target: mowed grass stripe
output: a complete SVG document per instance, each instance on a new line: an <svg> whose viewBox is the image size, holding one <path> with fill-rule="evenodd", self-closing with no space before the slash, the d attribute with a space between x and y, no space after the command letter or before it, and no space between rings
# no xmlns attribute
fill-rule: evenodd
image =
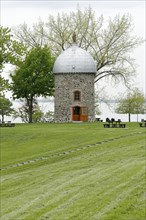
<svg viewBox="0 0 146 220"><path fill-rule="evenodd" d="M109 155L109 150L108 152L108 157ZM126 149L126 151L127 151L127 150ZM103 152L103 154L104 154L104 153ZM98 154L98 156L99 156L99 155Z"/></svg>
<svg viewBox="0 0 146 220"><path fill-rule="evenodd" d="M79 161L79 164L81 160L80 155L81 154L82 158L85 158L88 166L88 162L91 160L90 157L95 157L96 162L98 158L98 162L99 161L101 157L102 160L102 157L106 155L109 162L109 160L110 160L114 161L119 160L119 156L117 159L114 155L115 154L121 153L120 156L124 154L125 154L126 157L126 153L128 156L128 151L131 151L131 149L126 147L127 146L120 146L120 144L119 142L115 142L111 149L109 143L108 145L106 144L103 146L99 146L95 149L86 149L86 151L74 155L76 156L72 158L72 155L70 155L72 160L75 160L77 165L77 161ZM12 181L16 178L18 178L18 175L12 174L10 176L6 174L7 175L2 176L1 178L1 182L6 181L7 179L8 183L11 179ZM134 148L135 150L130 153L132 155L134 154L135 156L135 151L137 152L137 145L139 150L139 154L141 153L142 157L144 153L144 146L139 146L139 145L138 141ZM59 160L54 160L56 161L51 162L51 169L53 170L56 165L57 164L54 164L59 162ZM68 154L66 157L61 158L60 164L61 163L65 164L64 163L64 159L68 160L67 159L69 158ZM45 163L50 163L50 161L45 161L47 162L42 162L42 164ZM37 164L36 165L37 169L39 165L41 165L41 163ZM90 153L87 156L86 158L86 153ZM29 166L26 168L28 169L31 167ZM78 155L79 154L79 158L77 157ZM117 146L116 144L118 144L118 148ZM107 150L108 147L108 152ZM121 150L122 147L122 152ZM68 163L70 162L65 162ZM31 166L33 169L32 165ZM62 164L61 166L63 167ZM72 166L74 169L73 165ZM40 168L41 171L41 166ZM38 174L39 176L39 171ZM50 167L50 164L49 165ZM26 177L27 179L27 176Z"/></svg>
<svg viewBox="0 0 146 220"><path fill-rule="evenodd" d="M46 204L47 201L48 199L48 197L47 200L45 201L45 203L44 203L44 201L39 201L40 202L40 204ZM32 210L29 212L32 213L32 210L34 210L34 208L37 206L37 204L36 203L34 207L32 207ZM50 197L49 197L49 201L50 201L49 203L49 207L51 205ZM90 181L92 181L91 175L89 175L90 176ZM54 197L55 195L53 194L53 198L56 198ZM29 203L29 206L31 206L31 203ZM47 195L47 193L45 193L45 196ZM106 171L108 175L108 171ZM29 209L27 210L28 213ZM104 175L104 178L105 178L105 175ZM59 193L56 191L56 193ZM34 201L37 202L37 200ZM59 202L61 202L61 200ZM20 212L22 214L22 212ZM62 177L65 178L65 177ZM25 207L28 208L28 207ZM21 211L21 210L18 210ZM112 174L113 175L113 173ZM55 200L57 200L55 199ZM39 204L38 205L39 206ZM124 168L125 169L125 168ZM36 189L37 190L37 189ZM56 189L57 190L57 189ZM60 194L59 195L60 195ZM18 198L19 199L19 198ZM43 205L44 206L44 205ZM36 209L35 209L36 210Z"/></svg>
<svg viewBox="0 0 146 220"><path fill-rule="evenodd" d="M58 198L58 192L56 192L56 197L53 193L53 204L55 200L55 204L57 202L58 206L55 208L53 205L53 210L51 211L49 211L49 215L48 216L52 215L51 219L56 219L56 216L52 216L53 213L58 213L58 217L61 214L57 212L60 212L63 208L65 213L65 209L67 209L66 211L68 214L68 209L72 208L69 206L76 201L72 200L75 198L75 200L78 198L79 202L81 203L82 198L83 200L83 206L84 204L84 199L93 201L94 204L94 200L92 197L92 200L87 198L90 192L90 196L91 198L91 194L94 198L95 196L95 186L97 191L101 196L101 198L97 198L100 200L98 201L101 201L104 194L103 192L106 191L105 195L107 196L107 194L113 194L117 187L119 193L119 188L129 184L130 181L126 182L125 181L124 184L117 185L111 189L111 187L110 182L112 183L112 187L113 185L114 178L111 180L112 179L108 176L111 174L107 173L107 175L106 179L104 174L104 179L101 178L99 174L97 180L99 180L99 177L102 185L105 180L106 182L104 189L102 188L103 191L101 191L101 188L100 183L97 182L97 183L91 181L95 181L95 174L96 176L95 172L94 175L90 176L90 183L87 181L88 177L83 181L86 182L82 185L79 184L79 182L76 182L75 185L70 185L70 187L74 187L78 188L78 192L80 192L80 194L78 193L74 195L70 203L70 200L66 200L65 198L62 199ZM52 208L52 201L50 197L44 201L42 201L41 204L46 207L44 207L43 210L40 210L38 214L38 216L40 212L41 215L44 209L45 213L47 209ZM34 216L30 215L30 219L34 219L32 217ZM112 175L117 175L114 173L112 173ZM134 174L134 178L136 176L138 176ZM108 178L110 181L107 181ZM131 169L130 172L128 173L131 173ZM78 213L77 216L79 215ZM142 172L144 172L143 170ZM123 178L122 176L121 178ZM124 180L126 181L126 179ZM83 190L83 194L82 192ZM94 192L92 192L93 190ZM68 191L67 193L69 193ZM49 203L48 201L49 199ZM125 176L125 173L124 174ZM129 180L129 177L128 178Z"/></svg>
<svg viewBox="0 0 146 220"><path fill-rule="evenodd" d="M63 219L63 216L67 217L64 219L102 219L98 216L103 217L103 215L105 220L105 216L104 215L112 209L119 205L122 199L126 199L128 193L129 193L127 188L121 192L121 190L118 186L118 191L117 195L114 193L113 192L115 192L114 189L112 191L110 190L111 195L110 193L107 197L107 193L106 195L106 199L107 200L103 199L105 195L104 194L101 196L96 195L94 191L93 193L90 188L88 191L88 195L91 195L89 196L88 197L86 193L84 196L84 191L79 193L83 195L81 197L78 201L74 201L74 203L70 204L68 201L64 204L60 204L57 209L56 209L51 212L49 212L42 217L53 219ZM134 189L138 186L134 187L132 187L134 186L129 187L130 192L133 192L133 189ZM110 200L111 196L113 197L112 201ZM101 206L105 206L104 207L102 210ZM43 219L41 216L40 218L36 218L39 219ZM119 196L117 200L116 196ZM96 215L95 213L101 213ZM86 205L84 201L85 201L86 199ZM103 190L106 191L106 188ZM121 196L123 197L121 200ZM116 201L119 200L119 202ZM101 193L103 192L98 192ZM117 202L112 202L115 201ZM120 192L120 196L119 194ZM109 195L109 199L108 197ZM98 199L98 203L97 201ZM64 214L65 212L65 216Z"/></svg>
<svg viewBox="0 0 146 220"><path fill-rule="evenodd" d="M108 130L102 128L102 124L91 123L93 124L82 124L78 125L74 124L47 124L40 125L42 124L36 125L22 125L16 126L12 131L12 128L5 128L1 130L1 154L2 158L1 163L1 168L6 166L11 165L25 161L29 158L31 160L40 156L44 156L47 152L54 154L64 150L69 150L76 147L76 148L84 146L89 144L96 143L96 141L102 141L106 139L111 138L117 137L117 134L122 134L121 136L129 134L131 130L130 128L131 124L129 124L129 128L127 130L123 129L106 129ZM139 130L132 125L132 132L141 132L144 130Z"/></svg>
<svg viewBox="0 0 146 220"><path fill-rule="evenodd" d="M49 199L49 207L51 204L51 200L50 195L51 194L47 195L48 194L46 191L44 196L41 195L38 199L33 201L34 205L34 207L31 207L31 202L28 204L30 205L26 207L28 209L27 211L29 212L28 207L32 209L30 210L34 210L37 211L33 208L38 207L38 205L42 204L46 204L46 203ZM61 190L62 192L62 186L63 188L67 187L68 189L68 182L65 184L67 185L59 186L60 187L54 186L55 188L53 189L55 189L53 194L52 197L54 202L54 200L58 200L58 194L60 197L59 191L58 193L58 189L60 191ZM90 175L90 181L92 181L96 178L94 178L96 174L96 170L91 176L91 172L87 172L89 173L87 174L82 175L84 176L84 181L82 182L86 182ZM104 177L103 181L106 181L107 184L107 178L111 178L109 177L111 172L111 169L109 174L109 170L107 170L106 169L107 177L104 172L102 172L102 176L98 175L98 179L99 177L101 182L102 178L103 177ZM69 181L69 185L75 184L76 187L76 183L78 187L78 183L81 178L76 178L78 179L72 178L73 181ZM24 213L25 211L25 210L23 206L23 210L21 209L17 210L22 214L22 210ZM113 169L112 175L116 175L115 174L114 172L118 172L117 170ZM9 216L17 217L16 213L18 213L14 211L15 215L13 216L11 212L11 215ZM45 198L46 202L45 200L44 202L44 197L48 197L49 198ZM39 204L37 204L37 203L39 199ZM59 205L61 201L59 199ZM65 179L66 177L64 176L63 178ZM31 211L30 211L31 214L33 212ZM109 188L111 187L109 186L108 186ZM101 174L100 172L99 174ZM93 179L92 177L93 175ZM56 193L56 197L55 196ZM55 198L57 197L57 199ZM7 217L9 217L8 215ZM124 168L125 170L125 167ZM83 177L82 178L83 180ZM109 182L108 183L109 185ZM63 194L64 196L64 193Z"/></svg>
<svg viewBox="0 0 146 220"><path fill-rule="evenodd" d="M75 152L80 150L84 150L89 147L95 147L101 144L105 144L104 143L113 141L117 140L121 138L127 138L127 137L135 135L134 133L131 134L122 136L113 138L111 139L112 138L103 141L97 142L96 143L81 147L82 148L76 148L73 150L66 151L55 154L50 155L46 155L47 151L45 154L45 156L37 158L33 158L33 160L24 161L17 164L9 165L11 166L1 168L1 170L7 170L5 169L15 168L19 166L23 166L28 164L31 163L32 163L43 160L48 160L49 158L56 157L72 153L76 153ZM139 133L135 133L138 134L146 134L143 132L137 132Z"/></svg>
<svg viewBox="0 0 146 220"><path fill-rule="evenodd" d="M68 219L93 219L99 212L102 213L99 218L109 220L107 216L114 216L114 209L119 210L119 213L123 213L125 220L127 214L123 212L127 203L134 208L134 201L138 201L138 207L144 203L143 189L144 165L144 134L136 135L128 137L124 140L118 139L112 141L112 137L110 142L106 142L101 145L90 147L80 150L76 150L72 154L68 154L42 161L38 161L34 164L30 164L25 166L19 167L1 172L4 176L2 187L2 220L12 220L16 219L21 220L51 219L52 220L57 219L61 220ZM136 218L144 217L143 207L138 209L141 212L135 213ZM119 194L123 195L117 206L113 205L113 201L117 199ZM125 197L124 191L129 191L129 196ZM128 210L128 216L132 216L132 207L130 212ZM117 131L114 129L118 136L123 131ZM71 149L80 149L81 146L77 146ZM132 192L127 190L135 186ZM89 143L93 143L93 139L91 139ZM92 130L95 127L91 125ZM111 203L111 209L108 208ZM113 137L116 137L115 132ZM122 205L123 208L118 208ZM134 191L135 196L132 195ZM138 191L138 197L136 195Z"/></svg>
<svg viewBox="0 0 146 220"><path fill-rule="evenodd" d="M89 207L87 206L90 205L91 202L93 207L94 212L95 210L94 204L96 200L96 204L97 202L97 198L98 196L98 200L101 202L103 197L109 195L113 194L116 190L117 189L119 193L119 189L124 187L130 183L130 181L124 182L123 184L117 185L117 182L115 182L115 187L113 184L115 178L111 179L109 174L107 171L107 175L100 175L95 174L91 176L90 177L90 182L89 182L87 177L83 185L80 185L78 181L73 187L79 187L80 197L76 203L76 207L80 206L84 209L82 210L80 209L79 213L76 213L76 217L80 215L80 212L82 213L82 217L83 217L83 213L81 212L85 209ZM56 216L56 212L60 217L60 212L64 209L63 211L67 214L69 210L73 210L72 209L71 205L75 205L73 204L75 203L71 204L67 201L66 200L65 204L60 202L58 203L58 207L57 207L48 213L49 215L47 216L52 216L52 219L57 219L55 218L57 217L50 214L55 214ZM86 208L84 202L85 198L86 198L86 202L89 201L89 204L86 204L86 206ZM113 172L110 174L115 175L117 174ZM48 207L49 209L49 204L51 203L48 203ZM97 182L94 180L97 179ZM87 213L84 215L87 216ZM121 174L121 178L123 178L122 176ZM104 183L104 187L103 189L103 185ZM139 176L139 171L138 174ZM99 181L100 178L100 183ZM91 213L91 208L90 211ZM70 217L72 216L67 216ZM96 188L96 192L95 190ZM81 205L82 203L82 207Z"/></svg>

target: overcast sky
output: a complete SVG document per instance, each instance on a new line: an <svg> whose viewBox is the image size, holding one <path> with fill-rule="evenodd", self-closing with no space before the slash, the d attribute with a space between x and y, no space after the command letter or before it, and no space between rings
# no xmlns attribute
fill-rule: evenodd
<svg viewBox="0 0 146 220"><path fill-rule="evenodd" d="M20 24L27 23L31 27L32 24L38 22L39 17L45 22L51 13L54 17L58 13L64 12L68 13L72 11L76 10L78 4L81 10L91 6L94 11L96 16L99 17L102 13L105 19L107 19L110 17L114 17L118 14L124 15L122 14L128 13L132 16L133 22L134 27L133 34L141 37L145 38L146 29L145 31L146 21L146 13L145 9L146 5L146 0L140 0L136 1L132 0L126 1L128 0L119 1L121 0L106 1L102 0L102 1L95 0L97 1L53 1L45 0L47 1L35 0L30 1L28 0L23 1L21 0L14 0L16 1L11 0L7 1L8 0L1 0L1 25L7 27L12 27L16 26ZM134 51L133 56L136 60L136 64L138 65L137 71L137 75L136 81L138 86L145 92L145 81L146 83L145 76L145 45L140 46Z"/></svg>

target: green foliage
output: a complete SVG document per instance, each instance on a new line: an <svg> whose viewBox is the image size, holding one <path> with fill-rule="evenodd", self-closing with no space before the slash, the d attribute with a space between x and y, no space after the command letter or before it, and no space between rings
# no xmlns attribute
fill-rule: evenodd
<svg viewBox="0 0 146 220"><path fill-rule="evenodd" d="M4 116L9 116L13 113L14 109L12 107L12 103L9 99L5 98L5 96L4 95L0 95L0 113L2 120L3 123L4 121Z"/></svg>
<svg viewBox="0 0 146 220"><path fill-rule="evenodd" d="M34 111L32 118L33 122L36 123L44 121L43 120L44 113L42 112L39 106L40 105L36 105Z"/></svg>
<svg viewBox="0 0 146 220"><path fill-rule="evenodd" d="M41 95L45 97L48 96L53 96L54 92L54 76L52 72L54 62L54 58L53 58L49 49L47 46L42 47L36 46L38 47L34 48L29 52L24 61L19 68L17 68L14 74L11 74L12 81L12 87L13 95L14 99L24 98L26 101L27 105L29 109L28 111L29 113L29 121L31 124L32 120L33 108L33 103L36 97L38 97Z"/></svg>
<svg viewBox="0 0 146 220"><path fill-rule="evenodd" d="M5 64L10 63L14 65L18 66L21 64L23 56L25 55L26 51L26 46L24 46L24 44L17 41L13 39L12 38L11 29L0 26L0 45L1 49L0 58L0 74L2 73L3 69ZM5 78L0 75L0 84L1 84L0 93L4 92L4 90L6 90L10 88L9 86L9 82Z"/></svg>
<svg viewBox="0 0 146 220"><path fill-rule="evenodd" d="M13 128L5 128L1 129L2 134L1 147L1 165L4 170L1 170L1 208L0 219L20 219L29 220L42 219L61 220L65 219L74 220L145 220L145 214L145 131L139 127L138 123L127 123L127 129L104 129L102 123L62 124L18 124Z"/></svg>
<svg viewBox="0 0 146 220"><path fill-rule="evenodd" d="M24 101L23 105L16 110L14 111L13 116L14 119L19 118L21 118L22 122L27 123L29 122L29 116L30 118L29 113L30 115L29 111L29 107L27 103L27 102ZM44 114L41 110L36 100L34 100L33 103L33 109L32 122L35 123L43 121Z"/></svg>
<svg viewBox="0 0 146 220"><path fill-rule="evenodd" d="M52 96L54 91L54 78L52 72L54 60L49 50L46 46L44 48L40 48L39 46L35 48L34 48L29 52L21 66L17 68L14 74L10 74L13 81L12 86L13 94L14 98L25 98L33 96L41 96L39 95L48 96Z"/></svg>
<svg viewBox="0 0 146 220"><path fill-rule="evenodd" d="M13 37L11 33L11 29L9 28L5 28L1 26L0 27L0 36L1 34L0 43L1 48L0 61L0 72L1 72L4 66L4 64L9 63L19 66L22 60L22 57L25 55L26 51L26 46L24 44L17 41L12 38Z"/></svg>
<svg viewBox="0 0 146 220"><path fill-rule="evenodd" d="M129 122L130 120L130 114L144 114L146 110L146 101L144 97L144 94L137 88L133 89L133 90L128 92L125 98L123 98L119 99L119 103L116 109L116 112L120 114L128 114L129 116Z"/></svg>
<svg viewBox="0 0 146 220"><path fill-rule="evenodd" d="M5 79L3 78L5 77L0 76L0 86L1 84L0 89L0 95L3 95L5 90L8 90L10 88L9 81Z"/></svg>
<svg viewBox="0 0 146 220"><path fill-rule="evenodd" d="M0 70L1 72L4 64L5 63L9 61L9 58L8 58L10 54L8 50L10 46L11 42L10 37L11 39L10 30L9 28L3 28L1 25L0 28L0 36L1 34L0 43L1 48L0 61Z"/></svg>

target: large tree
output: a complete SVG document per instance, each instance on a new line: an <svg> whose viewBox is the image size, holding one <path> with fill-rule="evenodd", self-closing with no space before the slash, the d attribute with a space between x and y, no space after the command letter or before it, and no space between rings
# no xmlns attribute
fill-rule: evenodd
<svg viewBox="0 0 146 220"><path fill-rule="evenodd" d="M146 111L146 101L143 93L137 88L136 88L132 90L127 93L125 97L123 96L121 96L125 98L120 98L116 109L116 113L124 114L128 114L129 123L131 120L131 114L137 114L137 122L138 120L138 114L144 114Z"/></svg>
<svg viewBox="0 0 146 220"><path fill-rule="evenodd" d="M47 96L52 96L54 92L54 78L52 72L54 62L54 58L51 54L50 49L46 46L45 45L42 49L40 46L37 46L31 50L30 51L27 55L23 63L15 70L14 74L10 74L13 82L11 87L13 92L13 97L14 99L18 99L23 98L26 102L26 104L28 107L29 123L32 123L32 121L34 110L35 101L37 97L42 96L46 97Z"/></svg>
<svg viewBox="0 0 146 220"><path fill-rule="evenodd" d="M79 8L74 12L68 14L64 13L63 14L59 13L57 17L50 15L47 23L42 22L41 20L31 28L25 24L21 25L16 29L15 34L20 41L20 39L31 47L38 45L42 45L47 42L52 50L54 55L56 56L63 50L69 47L72 43L72 35L74 31L76 32L78 45L92 54L97 63L97 73L95 78L95 82L97 82L101 79L107 77L113 77L114 80L123 80L126 84L135 72L135 64L130 53L143 41L138 37L132 34L133 27L131 18L127 13L122 16L118 15L111 19L106 23L102 15L97 20L93 11L90 7L82 12Z"/></svg>

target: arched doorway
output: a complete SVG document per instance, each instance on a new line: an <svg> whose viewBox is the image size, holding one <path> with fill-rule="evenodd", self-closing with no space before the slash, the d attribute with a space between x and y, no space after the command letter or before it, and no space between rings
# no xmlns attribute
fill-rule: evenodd
<svg viewBox="0 0 146 220"><path fill-rule="evenodd" d="M72 120L75 121L80 121L81 111L81 107L80 106L76 106L72 108Z"/></svg>

